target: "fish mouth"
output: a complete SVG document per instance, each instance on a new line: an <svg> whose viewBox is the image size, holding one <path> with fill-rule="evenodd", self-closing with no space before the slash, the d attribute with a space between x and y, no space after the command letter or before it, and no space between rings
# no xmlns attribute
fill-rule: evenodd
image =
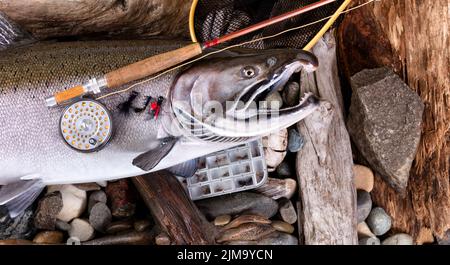
<svg viewBox="0 0 450 265"><path fill-rule="evenodd" d="M237 98L234 102L231 109L227 110L227 114L231 114L237 118L245 118L244 116L250 115L259 108L261 104L256 104L257 108L252 110L250 108L252 104L264 101L267 96L285 86L293 74L300 71L301 69L305 68L305 64L300 61L294 61L284 65L275 70L268 78L258 81L243 90L243 91ZM242 102L245 104L238 104Z"/></svg>

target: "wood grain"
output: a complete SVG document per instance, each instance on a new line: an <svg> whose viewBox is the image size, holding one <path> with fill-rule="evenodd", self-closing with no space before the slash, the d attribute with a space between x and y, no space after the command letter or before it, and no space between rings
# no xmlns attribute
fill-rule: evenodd
<svg viewBox="0 0 450 265"><path fill-rule="evenodd" d="M342 112L343 108L342 100L337 72L336 55L335 49L336 45L332 34L327 34L325 38L320 40L312 50L318 57L320 65L315 74L302 74L301 93L310 91L319 96L323 101L318 111L309 116L298 124L298 129L305 138L305 145L297 154L297 160L296 164L301 205L298 206L300 231L304 234L300 235L300 241L306 244L357 244L356 217L356 191L353 184L352 168L353 164L350 140L345 125Z"/></svg>
<svg viewBox="0 0 450 265"><path fill-rule="evenodd" d="M146 175L132 178L133 182L153 216L155 221L160 227L171 238L171 242L178 245L192 245L215 244L215 232L214 228L205 218L190 199L179 181L173 175L166 171L160 171Z"/></svg>
<svg viewBox="0 0 450 265"><path fill-rule="evenodd" d="M426 0L422 1L406 0L379 1L378 2L348 14L339 28L339 38L340 62L344 69L344 73L347 78L362 68L374 68L380 66L391 66L413 90L419 94L425 104L423 119L422 136L410 176L407 192L404 197L398 194L377 177L372 195L374 203L384 208L393 218L393 230L412 234L418 243L430 242L434 236L441 238L450 227L450 74L450 41L449 32L450 18L448 1ZM357 58L369 58L366 62Z"/></svg>

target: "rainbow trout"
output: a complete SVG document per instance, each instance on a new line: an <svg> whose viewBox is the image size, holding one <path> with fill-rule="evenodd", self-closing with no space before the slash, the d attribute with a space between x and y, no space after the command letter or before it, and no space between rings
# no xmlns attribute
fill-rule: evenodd
<svg viewBox="0 0 450 265"><path fill-rule="evenodd" d="M98 152L86 153L73 150L63 140L59 132L60 119L65 107L49 108L45 107L45 98L54 93L73 86L117 68L159 53L177 48L183 44L157 40L145 41L111 41L43 43L0 51L0 185L5 185L0 191L0 203L8 206L11 215L17 214L18 209L23 209L25 204L37 196L45 185L92 182L125 178L172 167L213 152L220 151L294 124L314 111L318 105L318 99L308 94L297 106L279 110L264 108L254 103L263 100L267 94L285 85L291 75L300 69L313 70L317 67L317 59L308 52L286 49L247 52L243 54L224 55L194 63L186 69L173 71L154 80L140 84L132 89L140 94L133 102L137 107L143 106L146 96L165 97L159 119L148 119L147 112L123 114L117 107L128 99L130 91L98 100L110 111L115 129L114 135L108 144Z"/></svg>

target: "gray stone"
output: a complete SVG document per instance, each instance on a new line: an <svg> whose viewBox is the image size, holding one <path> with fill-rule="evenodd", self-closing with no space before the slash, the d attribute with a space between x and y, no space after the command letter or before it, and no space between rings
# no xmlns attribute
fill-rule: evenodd
<svg viewBox="0 0 450 265"><path fill-rule="evenodd" d="M277 231L277 232L272 233L266 237L262 239L257 242L258 245L298 245L298 239L295 237L289 234Z"/></svg>
<svg viewBox="0 0 450 265"><path fill-rule="evenodd" d="M9 239L30 239L35 231L33 224L33 211L31 207L27 209L22 213L14 218L10 218L8 210L5 206L0 206L0 240Z"/></svg>
<svg viewBox="0 0 450 265"><path fill-rule="evenodd" d="M64 231L69 231L71 227L69 223L59 220L57 220L55 225L57 229Z"/></svg>
<svg viewBox="0 0 450 265"><path fill-rule="evenodd" d="M34 226L39 229L48 230L54 230L57 219L58 214L59 214L63 207L63 202L61 193L58 191L51 193L47 194L39 201L37 209L35 214L34 221Z"/></svg>
<svg viewBox="0 0 450 265"><path fill-rule="evenodd" d="M364 70L351 77L351 83L353 92L347 125L350 134L357 147L374 170L378 172L392 187L401 192L405 190L408 181L410 169L420 140L422 115L424 106L419 96L413 91L389 68L378 68L370 70Z"/></svg>
<svg viewBox="0 0 450 265"><path fill-rule="evenodd" d="M369 215L371 211L372 207L372 202L371 198L370 193L367 192L362 190L358 190L357 193L357 222L360 223L364 221Z"/></svg>
<svg viewBox="0 0 450 265"><path fill-rule="evenodd" d="M105 204L106 204L107 200L107 196L105 192L101 190L97 191L95 191L90 194L88 201L88 212L90 212L92 208L96 203L101 202Z"/></svg>
<svg viewBox="0 0 450 265"><path fill-rule="evenodd" d="M400 233L389 237L384 240L383 239L382 245L413 245L413 238L409 235L404 233Z"/></svg>
<svg viewBox="0 0 450 265"><path fill-rule="evenodd" d="M78 240L82 242L87 241L93 238L95 233L95 231L93 227L89 224L89 222L83 219L76 218L72 220L71 224L71 228L68 232L70 237Z"/></svg>
<svg viewBox="0 0 450 265"><path fill-rule="evenodd" d="M365 237L361 239L359 239L359 245L380 245L380 240L376 237Z"/></svg>
<svg viewBox="0 0 450 265"><path fill-rule="evenodd" d="M283 177L292 176L292 171L290 166L287 162L283 162L277 167L276 171L278 175Z"/></svg>
<svg viewBox="0 0 450 265"><path fill-rule="evenodd" d="M370 228L373 233L378 236L382 235L389 231L391 227L392 223L391 217L386 213L384 209L380 207L375 207L377 208L373 208L366 220L366 222Z"/></svg>
<svg viewBox="0 0 450 265"><path fill-rule="evenodd" d="M275 200L277 200L281 198L285 198L290 199L293 195L297 189L297 183L294 179L288 178L284 179L272 178L269 177L266 183L265 183L256 189L255 190L255 191L260 193Z"/></svg>
<svg viewBox="0 0 450 265"><path fill-rule="evenodd" d="M289 129L288 148L289 151L292 152L297 152L303 147L304 143L304 139L299 133L296 129L292 128L293 129Z"/></svg>
<svg viewBox="0 0 450 265"><path fill-rule="evenodd" d="M94 229L100 232L104 232L106 227L111 223L112 217L110 209L102 202L97 202L92 208L89 215L89 222Z"/></svg>
<svg viewBox="0 0 450 265"><path fill-rule="evenodd" d="M437 238L437 241L439 245L450 245L450 230L446 230L448 231L445 233L444 237L441 238Z"/></svg>
<svg viewBox="0 0 450 265"><path fill-rule="evenodd" d="M267 101L267 107L273 109L279 109L281 108L283 104L283 100L279 92L277 91L275 91L268 95L265 100Z"/></svg>
<svg viewBox="0 0 450 265"><path fill-rule="evenodd" d="M282 97L285 104L289 107L291 107L296 105L299 103L299 99L300 87L298 82L289 82L285 87L282 93Z"/></svg>
<svg viewBox="0 0 450 265"><path fill-rule="evenodd" d="M282 220L290 224L295 224L293 223L297 222L297 214L295 209L291 201L285 198L281 198L279 202L279 212L281 216Z"/></svg>
<svg viewBox="0 0 450 265"><path fill-rule="evenodd" d="M196 201L198 207L208 218L213 219L218 216L223 215L235 215L240 213L244 213L260 215L264 217L270 218L276 214L278 210L278 204L275 200L260 194L248 192L240 192L217 197Z"/></svg>
<svg viewBox="0 0 450 265"><path fill-rule="evenodd" d="M118 221L110 223L106 229L106 233L110 234L114 234L129 230L133 228L134 226L133 222L130 220L120 220L122 221Z"/></svg>

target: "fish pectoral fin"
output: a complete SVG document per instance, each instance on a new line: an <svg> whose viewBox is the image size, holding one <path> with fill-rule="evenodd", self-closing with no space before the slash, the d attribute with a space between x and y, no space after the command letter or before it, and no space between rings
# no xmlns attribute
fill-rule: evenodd
<svg viewBox="0 0 450 265"><path fill-rule="evenodd" d="M170 137L162 140L159 146L146 152L141 154L135 158L132 163L135 166L145 171L149 171L155 167L172 149L175 144L178 140L178 138Z"/></svg>
<svg viewBox="0 0 450 265"><path fill-rule="evenodd" d="M6 206L9 212L10 217L14 218L19 215L29 207L41 193L45 186L41 179L35 179L31 180L22 180L5 185L0 188L0 205Z"/></svg>
<svg viewBox="0 0 450 265"><path fill-rule="evenodd" d="M168 171L177 176L183 177L186 178L192 177L194 175L198 168L198 158L197 158L179 164L171 167L167 169Z"/></svg>
<svg viewBox="0 0 450 265"><path fill-rule="evenodd" d="M20 46L30 44L36 41L31 35L15 23L3 13L0 11L0 51L5 50L8 48Z"/></svg>

